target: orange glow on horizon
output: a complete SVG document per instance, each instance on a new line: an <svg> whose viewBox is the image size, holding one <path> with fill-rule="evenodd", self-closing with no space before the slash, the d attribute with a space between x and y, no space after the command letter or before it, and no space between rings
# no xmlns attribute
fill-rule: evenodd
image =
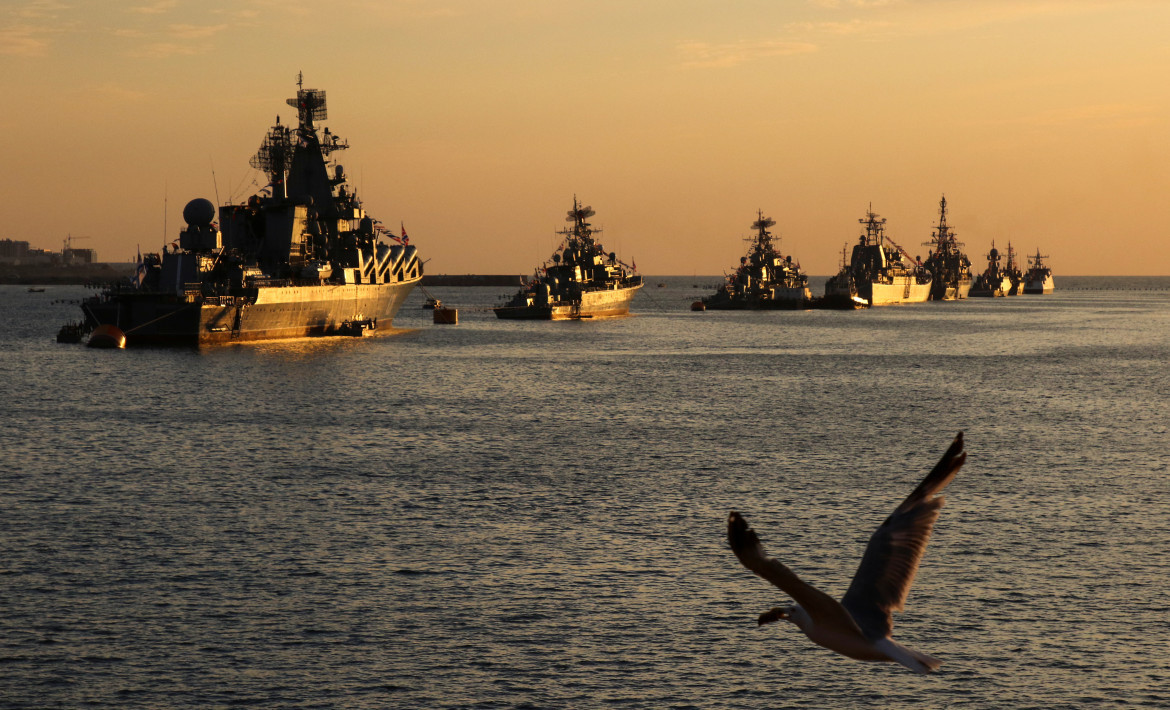
<svg viewBox="0 0 1170 710"><path fill-rule="evenodd" d="M339 157L370 214L387 224L404 223L433 273L526 273L548 257L574 193L596 209L603 244L648 274L717 274L736 266L758 208L776 220L782 249L812 274L832 274L868 203L887 220L890 237L923 256L942 193L948 197L949 219L976 268L994 240L1028 254L1041 249L1058 275L1170 275L1170 247L1162 232L1170 221L1170 99L1163 87L1170 67L1170 4L1148 0L979 0L794 0L772 3L670 2L576 4L556 0L335 2L323 23L318 6L292 0L277 14L261 1L190 3L162 0L71 5L19 0L0 11L0 60L4 65L8 168L0 179L5 205L1 237L53 249L67 234L86 236L102 261L125 261L175 238L186 201L197 197L241 201L261 187L264 178L247 164L276 115L291 119L296 76L329 93L329 128L353 146Z"/></svg>

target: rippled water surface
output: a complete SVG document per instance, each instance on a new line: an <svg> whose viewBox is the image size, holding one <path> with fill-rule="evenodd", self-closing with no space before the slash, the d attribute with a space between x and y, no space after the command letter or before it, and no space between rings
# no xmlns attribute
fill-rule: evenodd
<svg viewBox="0 0 1170 710"><path fill-rule="evenodd" d="M75 316L81 287L0 287L0 391L3 403L0 539L0 707L147 707L482 708L1163 707L1170 705L1170 484L1170 279L1058 278L1057 294L847 312L691 313L687 307L715 278L651 278L629 318L561 323L505 322L483 309L508 289L432 289L461 310L459 326L432 326L416 292L395 323L405 331L389 338L301 341L195 350L96 351L52 342L57 326ZM844 592L869 534L927 471L959 429L965 432L970 459L954 483L895 637L946 662L938 674L921 678L898 666L852 662L813 645L789 624L756 628L755 617L785 597L738 565L724 541L727 510L742 510L776 556L835 597Z"/></svg>

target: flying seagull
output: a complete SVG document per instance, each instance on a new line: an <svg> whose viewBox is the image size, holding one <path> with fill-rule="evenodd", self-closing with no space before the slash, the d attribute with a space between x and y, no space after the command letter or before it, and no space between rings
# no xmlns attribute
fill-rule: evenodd
<svg viewBox="0 0 1170 710"><path fill-rule="evenodd" d="M939 462L917 487L873 533L849 588L840 602L803 581L782 563L768 556L755 532L739 512L731 511L728 522L728 536L731 548L746 568L778 587L795 600L795 605L774 608L758 616L759 625L781 620L793 622L815 643L851 658L868 661L897 662L919 673L931 673L943 662L938 659L903 646L890 638L893 627L892 611L901 611L944 501L940 494L964 464L963 435L960 431Z"/></svg>

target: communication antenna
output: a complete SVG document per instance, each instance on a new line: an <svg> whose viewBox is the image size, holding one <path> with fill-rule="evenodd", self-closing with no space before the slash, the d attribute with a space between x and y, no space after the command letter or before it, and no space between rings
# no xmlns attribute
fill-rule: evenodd
<svg viewBox="0 0 1170 710"><path fill-rule="evenodd" d="M218 205L222 204L219 199L218 189L218 185L215 174L213 157L209 153L209 160L211 167L211 172L213 180L213 185L216 198L216 204Z"/></svg>

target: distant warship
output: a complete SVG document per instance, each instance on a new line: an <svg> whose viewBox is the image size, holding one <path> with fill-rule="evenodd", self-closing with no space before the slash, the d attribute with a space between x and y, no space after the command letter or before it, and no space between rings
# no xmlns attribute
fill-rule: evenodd
<svg viewBox="0 0 1170 710"><path fill-rule="evenodd" d="M643 283L635 268L619 261L613 252L606 254L602 246L593 236L601 230L594 230L586 220L596 213L591 207L580 205L574 196L574 204L565 221L572 223L572 228L557 232L564 237L549 261L537 269L531 281L506 303L493 309L499 319L513 319L564 320L623 315L628 314L630 302Z"/></svg>
<svg viewBox="0 0 1170 710"><path fill-rule="evenodd" d="M886 220L873 213L871 205L864 219L858 220L866 229L854 246L848 262L842 265L840 272L827 281L824 301L826 306L847 306L851 304L874 306L927 301L930 294L932 278L924 265L885 235L884 227Z"/></svg>
<svg viewBox="0 0 1170 710"><path fill-rule="evenodd" d="M793 309L807 307L811 299L811 293L807 285L808 278L790 256L783 257L774 244L774 237L767 229L775 225L775 221L765 217L760 210L757 219L752 226L757 232L747 255L741 258L739 268L728 277L725 284L714 294L701 300L706 308L721 310L742 309Z"/></svg>
<svg viewBox="0 0 1170 710"><path fill-rule="evenodd" d="M939 222L932 234L931 240L923 244L933 247L925 262L926 268L932 275L930 300L955 300L967 298L972 282L969 259L959 248L963 245L957 241L954 233L947 223L946 217L947 203L945 196L940 199L940 213Z"/></svg>
<svg viewBox="0 0 1170 710"><path fill-rule="evenodd" d="M326 128L320 136L314 122L326 119L326 92L308 88L298 79L297 97L287 102L297 110L299 123L294 129L277 122L268 132L250 165L267 173L270 185L245 203L222 205L218 209L206 199L191 200L182 211L187 225L170 250L141 256L133 285L113 287L81 304L89 326L112 326L124 333L126 345L199 345L332 334L360 334L389 325L404 300L422 277L423 265L405 233L399 237L382 228L366 214L356 194L348 188L342 166L325 163L332 153L349 147Z"/></svg>
<svg viewBox="0 0 1170 710"><path fill-rule="evenodd" d="M1024 293L1025 283L1025 277L1016 261L1014 249L1009 241L1007 247L1007 253L1005 266L1003 271L1010 281L1011 285L1008 295L1020 295Z"/></svg>
<svg viewBox="0 0 1170 710"><path fill-rule="evenodd" d="M1000 297L1009 295L1012 288L1012 283L1005 271L1000 266L1000 253L996 248L993 240L991 248L987 256L988 264L986 268L976 279L970 291L971 297Z"/></svg>
<svg viewBox="0 0 1170 710"><path fill-rule="evenodd" d="M1030 267L1025 276L1024 294L1048 294L1054 292L1054 281L1051 270L1043 261L1048 256L1042 256L1038 249L1035 256L1029 256Z"/></svg>

